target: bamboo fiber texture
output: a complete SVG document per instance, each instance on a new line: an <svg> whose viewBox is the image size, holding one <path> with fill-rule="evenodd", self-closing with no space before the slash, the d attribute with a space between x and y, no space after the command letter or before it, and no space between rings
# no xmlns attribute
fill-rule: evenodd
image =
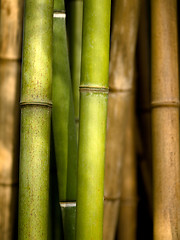
<svg viewBox="0 0 180 240"><path fill-rule="evenodd" d="M179 91L178 74L177 23L177 3L175 0L171 1L154 0L151 2L152 22L152 123L153 157L153 169L154 201L154 240L174 240L180 238L180 188L179 184L180 180L179 165Z"/></svg>
<svg viewBox="0 0 180 240"><path fill-rule="evenodd" d="M125 0L114 1L114 8L112 23L111 51L110 54L110 77L109 84L110 90L108 102L107 132L106 151L105 180L105 184L104 195L105 199L104 212L104 221L103 240L114 240L117 225L119 210L119 206L121 194L121 171L123 163L123 158L125 146L125 131L127 124L127 119L129 115L130 97L134 89L134 61L137 32L139 9L139 0L132 0L125 4Z"/></svg>
<svg viewBox="0 0 180 240"><path fill-rule="evenodd" d="M45 0L40 0L36 1L32 0L27 0L25 6L23 53L22 78L21 91L21 128L20 151L19 206L19 216L18 239L47 239L48 223L49 189L49 166L50 144L50 131L51 109L51 93L52 71L52 32L53 28L52 23L53 5L53 1Z"/></svg>
<svg viewBox="0 0 180 240"><path fill-rule="evenodd" d="M103 220L104 170L105 148L106 123L107 111L108 82L109 62L109 48L110 26L110 14L111 0L101 0L97 1L91 0L85 0L83 3L83 29L82 52L82 62L80 90L80 118L79 141L78 177L77 204L76 233L76 239L79 240L83 239L90 240L90 239L99 240L103 239Z"/></svg>

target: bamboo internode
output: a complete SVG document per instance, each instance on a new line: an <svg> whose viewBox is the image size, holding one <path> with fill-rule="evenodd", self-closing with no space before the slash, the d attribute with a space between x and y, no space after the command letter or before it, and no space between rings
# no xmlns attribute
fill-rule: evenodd
<svg viewBox="0 0 180 240"><path fill-rule="evenodd" d="M172 240L179 239L180 233L180 196L179 149L179 93L178 72L177 25L177 4L176 0L171 1L153 0L151 4L152 10L152 14L151 18L152 24L152 114L153 160L153 175L154 197L154 240Z"/></svg>
<svg viewBox="0 0 180 240"><path fill-rule="evenodd" d="M52 59L52 34L53 28L52 23L53 5L53 1L45 0L40 0L36 1L32 0L27 0L25 6L25 12L23 52L22 78L21 91L21 128L20 151L19 206L19 216L18 239L47 239L48 223L49 188L49 166L50 144L50 132L51 104Z"/></svg>

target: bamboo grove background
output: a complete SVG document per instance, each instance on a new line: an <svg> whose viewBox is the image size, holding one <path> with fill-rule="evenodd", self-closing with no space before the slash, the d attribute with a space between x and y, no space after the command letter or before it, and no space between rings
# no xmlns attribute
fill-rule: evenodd
<svg viewBox="0 0 180 240"><path fill-rule="evenodd" d="M53 0L0 0L0 240L24 239L107 240L150 240L175 240L180 238L180 165L179 148L179 36L179 1L173 0Z"/></svg>

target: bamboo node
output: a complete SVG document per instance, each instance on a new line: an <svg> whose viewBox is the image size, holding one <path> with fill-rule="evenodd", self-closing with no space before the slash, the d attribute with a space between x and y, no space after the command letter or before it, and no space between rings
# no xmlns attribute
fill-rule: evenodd
<svg viewBox="0 0 180 240"><path fill-rule="evenodd" d="M20 102L20 106L23 107L30 106L28 105L33 106L40 106L50 108L52 108L52 103L50 102L46 103L48 102Z"/></svg>
<svg viewBox="0 0 180 240"><path fill-rule="evenodd" d="M180 102L176 100L177 101L158 101L160 102L156 101L152 101L151 106L151 108L167 107L177 107L177 109L180 105Z"/></svg>
<svg viewBox="0 0 180 240"><path fill-rule="evenodd" d="M108 94L109 92L109 88L101 87L86 86L80 86L79 89L80 92L91 92L104 93Z"/></svg>
<svg viewBox="0 0 180 240"><path fill-rule="evenodd" d="M71 201L73 202L59 202L60 206L60 207L64 208L69 207L76 207L76 201Z"/></svg>

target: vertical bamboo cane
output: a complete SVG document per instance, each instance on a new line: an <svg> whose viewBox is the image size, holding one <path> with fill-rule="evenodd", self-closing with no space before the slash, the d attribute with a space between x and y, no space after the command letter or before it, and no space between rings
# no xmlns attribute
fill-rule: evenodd
<svg viewBox="0 0 180 240"><path fill-rule="evenodd" d="M123 0L120 1L116 0L114 3L114 10L112 30L110 64L110 84L109 82L110 89L108 105L107 131L106 154L105 179L105 186L104 227L103 240L114 240L117 223L119 211L119 206L121 194L121 171L123 163L123 157L125 146L125 131L127 124L127 119L129 116L130 97L133 91L134 67L135 48L136 44L139 9L139 0L133 0L126 2Z"/></svg>
<svg viewBox="0 0 180 240"><path fill-rule="evenodd" d="M137 176L136 165L135 144L134 137L135 123L134 119L135 111L134 96L130 96L130 104L129 108L130 110L129 117L128 117L126 130L125 141L126 142L125 147L124 159L122 169L122 173L121 180L122 178L121 187L121 196L119 216L118 239L121 240L135 240L136 238L137 213Z"/></svg>
<svg viewBox="0 0 180 240"><path fill-rule="evenodd" d="M68 27L69 37L69 57L70 61L71 75L73 91L73 95L75 110L75 115L77 130L79 129L79 87L80 83L81 63L81 55L82 35L82 25L83 5L83 0L69 0L68 3L68 10L69 16L68 23L69 29Z"/></svg>
<svg viewBox="0 0 180 240"><path fill-rule="evenodd" d="M97 1L91 0L84 0L83 5L83 26L82 63L80 93L80 119L79 142L78 180L77 207L76 240L89 239L99 240L103 238L103 203L104 169L105 147L106 123L107 106L108 86L109 55L110 15L111 0L101 0Z"/></svg>
<svg viewBox="0 0 180 240"><path fill-rule="evenodd" d="M73 98L72 93L70 71L68 55L67 41L66 34L66 24L65 20L66 15L65 11L64 0L59 1L55 1L54 4L53 33L53 89L52 93L53 99L53 108L52 112L53 126L54 137L57 169L59 193L59 199L62 212L64 235L64 240L71 240L75 239L75 224L76 202L77 178L77 142L75 122L74 113Z"/></svg>
<svg viewBox="0 0 180 240"><path fill-rule="evenodd" d="M22 28L22 20L23 0L18 1L16 0L12 1L2 0L0 6L0 196L0 236L1 240L9 240L16 237L16 232L15 228L17 212L18 172L19 125L19 106L20 70L21 50Z"/></svg>
<svg viewBox="0 0 180 240"><path fill-rule="evenodd" d="M176 0L169 1L157 0L152 0L151 4L152 10L152 93L152 117L153 171L154 201L154 240L174 240L180 238L180 196L179 149L179 93L178 74L177 23L177 4Z"/></svg>
<svg viewBox="0 0 180 240"><path fill-rule="evenodd" d="M52 59L52 24L53 4L53 0L26 0L25 7L24 37L23 54L22 78L21 101L21 128L20 151L20 173L19 196L19 227L18 229L19 239L47 239L48 229L49 173L50 134L51 100Z"/></svg>

